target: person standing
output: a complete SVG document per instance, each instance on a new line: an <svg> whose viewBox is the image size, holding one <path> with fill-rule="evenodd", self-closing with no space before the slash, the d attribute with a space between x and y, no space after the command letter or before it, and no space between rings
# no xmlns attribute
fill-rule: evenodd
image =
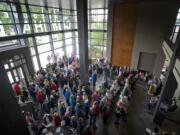
<svg viewBox="0 0 180 135"><path fill-rule="evenodd" d="M96 83L97 79L97 74L96 70L93 70L92 76L93 86L93 90L95 90Z"/></svg>

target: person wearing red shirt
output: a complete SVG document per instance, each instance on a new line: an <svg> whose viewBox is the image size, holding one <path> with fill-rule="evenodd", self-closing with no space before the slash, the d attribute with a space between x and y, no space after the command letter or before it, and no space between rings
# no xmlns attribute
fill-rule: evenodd
<svg viewBox="0 0 180 135"><path fill-rule="evenodd" d="M14 83L12 86L14 92L17 96L21 94L21 89L19 83Z"/></svg>
<svg viewBox="0 0 180 135"><path fill-rule="evenodd" d="M53 120L56 127L59 126L60 126L61 120L60 115L56 112L54 112L53 116Z"/></svg>
<svg viewBox="0 0 180 135"><path fill-rule="evenodd" d="M43 105L43 104L45 97L42 91L40 89L38 92L37 90L36 96L37 100L40 105L40 109L42 109Z"/></svg>
<svg viewBox="0 0 180 135"><path fill-rule="evenodd" d="M51 90L55 90L57 92L58 91L58 87L55 82L52 81L50 86L51 88Z"/></svg>

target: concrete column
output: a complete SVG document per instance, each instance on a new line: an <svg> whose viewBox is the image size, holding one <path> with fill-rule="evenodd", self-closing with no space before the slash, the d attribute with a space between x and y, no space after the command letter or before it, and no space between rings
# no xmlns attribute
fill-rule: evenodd
<svg viewBox="0 0 180 135"><path fill-rule="evenodd" d="M113 13L114 9L113 11L114 5L113 4L113 0L109 0L108 7L108 21L107 36L107 46L106 55L109 62L111 62L112 58L111 60L112 52L112 39L113 33L112 35L113 27L113 19L114 11Z"/></svg>
<svg viewBox="0 0 180 135"><path fill-rule="evenodd" d="M0 123L1 133L5 135L30 135L28 130L27 125L25 120L22 116L19 105L18 104L11 86L9 82L8 77L4 68L3 62L0 59L0 88L1 86L0 95Z"/></svg>
<svg viewBox="0 0 180 135"><path fill-rule="evenodd" d="M77 45L76 40L76 36L75 31L72 31L72 35L73 49L73 54L74 54L78 55L75 53L77 52L76 43ZM73 9L73 10L69 11L71 12L71 15L74 15L75 13L75 11L72 11L74 10L74 5L74 1L70 0L70 9ZM75 27L75 23L72 23L71 28L71 29L75 30L73 29L77 29ZM74 22L75 22L75 17L76 16L71 16L71 21Z"/></svg>
<svg viewBox="0 0 180 135"><path fill-rule="evenodd" d="M88 20L87 16L88 18L87 9L87 0L79 0L75 1L77 2L77 11L78 27L79 44L79 54L80 58L79 56L80 64L80 73L81 81L84 82L88 81Z"/></svg>
<svg viewBox="0 0 180 135"><path fill-rule="evenodd" d="M171 58L169 67L167 72L167 76L164 82L162 90L160 96L160 98L155 111L153 121L154 123L160 126L162 125L163 121L165 118L166 113L164 113L159 109L161 108L163 104L168 105L171 103L171 100L174 95L175 91L177 88L177 83L175 77L173 73L173 69L175 68L175 63L177 58L178 58L180 50L180 33L178 33L177 39L175 44L175 48L173 52L173 54Z"/></svg>

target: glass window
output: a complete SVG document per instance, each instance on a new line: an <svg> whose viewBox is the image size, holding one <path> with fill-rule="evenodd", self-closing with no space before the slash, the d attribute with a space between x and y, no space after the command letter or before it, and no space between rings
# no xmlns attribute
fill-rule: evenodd
<svg viewBox="0 0 180 135"><path fill-rule="evenodd" d="M67 46L66 45L66 49L67 55L69 55L70 56L73 52L73 46L71 45Z"/></svg>
<svg viewBox="0 0 180 135"><path fill-rule="evenodd" d="M31 13L33 23L45 23L46 22L45 15L43 14L37 14L33 13L32 15Z"/></svg>
<svg viewBox="0 0 180 135"><path fill-rule="evenodd" d="M32 57L33 63L33 65L36 72L37 70L38 72L39 68L37 60L37 57L35 56Z"/></svg>
<svg viewBox="0 0 180 135"><path fill-rule="evenodd" d="M20 81L19 80L19 78L16 70L14 68L13 72L16 82Z"/></svg>
<svg viewBox="0 0 180 135"><path fill-rule="evenodd" d="M66 39L65 42L66 45L71 45L72 43L72 38L68 38L70 39Z"/></svg>
<svg viewBox="0 0 180 135"><path fill-rule="evenodd" d="M68 22L64 22L63 24L64 26L64 30L71 29L72 27L71 28L72 23Z"/></svg>
<svg viewBox="0 0 180 135"><path fill-rule="evenodd" d="M91 29L103 29L104 27L104 23L91 23Z"/></svg>
<svg viewBox="0 0 180 135"><path fill-rule="evenodd" d="M5 69L9 69L9 68L8 64L5 64L4 67Z"/></svg>
<svg viewBox="0 0 180 135"><path fill-rule="evenodd" d="M0 25L0 37L4 36L8 36L15 35L15 29L14 25Z"/></svg>
<svg viewBox="0 0 180 135"><path fill-rule="evenodd" d="M64 53L63 48L60 48L55 50L55 54L61 58L63 57Z"/></svg>
<svg viewBox="0 0 180 135"><path fill-rule="evenodd" d="M43 24L33 24L34 31L35 33L46 32L48 31L46 24L42 23Z"/></svg>
<svg viewBox="0 0 180 135"><path fill-rule="evenodd" d="M62 47L63 45L62 41L55 41L57 42L53 42L53 43L55 49L58 48Z"/></svg>
<svg viewBox="0 0 180 135"><path fill-rule="evenodd" d="M92 32L88 33L92 36L89 37L93 38L104 39L104 32Z"/></svg>
<svg viewBox="0 0 180 135"><path fill-rule="evenodd" d="M14 83L14 82L11 72L10 71L8 72L7 73L10 83Z"/></svg>
<svg viewBox="0 0 180 135"><path fill-rule="evenodd" d="M13 19L11 13L9 12L0 12L0 24L9 24L13 23Z"/></svg>
<svg viewBox="0 0 180 135"><path fill-rule="evenodd" d="M0 48L2 46L15 45L19 45L19 41L17 40L9 40L7 41L1 41L0 44Z"/></svg>
<svg viewBox="0 0 180 135"><path fill-rule="evenodd" d="M71 38L72 36L72 32L66 32L65 34L65 38Z"/></svg>
<svg viewBox="0 0 180 135"><path fill-rule="evenodd" d="M28 44L30 48L31 47L34 46L33 39L31 38L26 39L28 40Z"/></svg>
<svg viewBox="0 0 180 135"><path fill-rule="evenodd" d="M33 47L30 48L31 55L35 55L36 53L35 52L35 48Z"/></svg>
<svg viewBox="0 0 180 135"><path fill-rule="evenodd" d="M52 32L53 31L63 30L62 29L61 24L59 23L51 23Z"/></svg>
<svg viewBox="0 0 180 135"><path fill-rule="evenodd" d="M62 40L62 33L58 33L60 34L52 34L53 41L57 41Z"/></svg>
<svg viewBox="0 0 180 135"><path fill-rule="evenodd" d="M36 36L36 40L37 44L38 45L50 42L49 37L49 35L46 35L42 36Z"/></svg>
<svg viewBox="0 0 180 135"><path fill-rule="evenodd" d="M45 44L43 45L37 46L38 48L38 52L41 53L46 52L51 50L51 45L49 44Z"/></svg>
<svg viewBox="0 0 180 135"><path fill-rule="evenodd" d="M9 5L5 2L0 2L0 10L3 11L10 11L10 9Z"/></svg>
<svg viewBox="0 0 180 135"><path fill-rule="evenodd" d="M49 52L43 53L39 55L40 60L42 68L46 68L46 65L49 64L48 57L51 57L50 62L52 62L52 55L51 51Z"/></svg>
<svg viewBox="0 0 180 135"><path fill-rule="evenodd" d="M79 49L78 38L76 38L76 54L79 55Z"/></svg>
<svg viewBox="0 0 180 135"><path fill-rule="evenodd" d="M30 12L37 13L44 13L45 10L44 7L36 6L29 6Z"/></svg>

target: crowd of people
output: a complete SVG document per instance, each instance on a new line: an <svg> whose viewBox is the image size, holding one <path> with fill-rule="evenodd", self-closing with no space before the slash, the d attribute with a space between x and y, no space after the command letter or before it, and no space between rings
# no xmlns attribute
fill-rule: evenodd
<svg viewBox="0 0 180 135"><path fill-rule="evenodd" d="M41 69L37 72L33 78L31 83L27 89L25 88L21 89L18 83L13 85L13 89L16 95L21 97L21 102L25 102L31 99L36 109L38 114L38 118L35 118L33 113L28 111L23 114L26 120L30 131L32 135L35 134L49 135L50 134L65 132L71 132L71 134L88 135L93 135L98 127L97 123L97 119L102 118L104 124L106 124L110 118L113 118L115 124L121 124L126 122L127 120L128 107L132 97L133 97L133 91L135 90L136 82L139 80L147 82L148 86L147 92L150 97L150 100L148 104L148 108L151 109L155 106L155 102L157 103L158 99L162 86L162 79L160 80L154 79L151 74L145 74L126 67L119 67L113 66L104 59L99 60L89 66L89 80L86 82L82 82L80 78L79 71L80 66L78 58L72 56L68 58L65 54L62 58L58 58L56 63L50 64L47 65L46 69Z"/></svg>
<svg viewBox="0 0 180 135"><path fill-rule="evenodd" d="M140 77L143 81L147 83L147 90L146 88L147 96L147 109L152 112L154 111L159 100L161 92L163 85L163 83L165 79L165 73L162 73L159 78L157 78L151 74L149 73L145 73L147 74L143 74L139 75L143 77ZM174 96L171 101L171 104L167 105L165 110L165 107L164 110L166 112L172 112L176 110L177 108L176 99Z"/></svg>

